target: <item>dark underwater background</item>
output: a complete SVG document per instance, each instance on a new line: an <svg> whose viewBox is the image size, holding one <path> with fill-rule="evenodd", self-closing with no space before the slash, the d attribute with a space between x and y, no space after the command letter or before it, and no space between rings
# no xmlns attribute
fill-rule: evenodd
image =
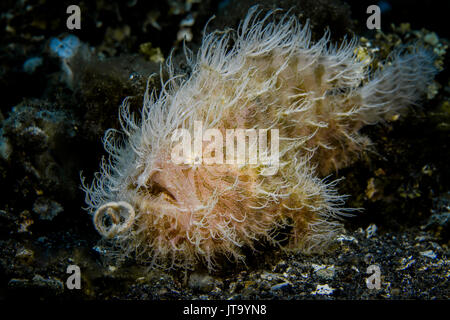
<svg viewBox="0 0 450 320"><path fill-rule="evenodd" d="M450 2L446 1L279 0L253 1L224 0L110 1L22 1L0 2L0 224L0 299L86 300L133 299L379 299L449 299L450 160L449 144L450 122L450 89L448 59ZM319 39L326 27L330 29L332 41L339 42L345 34L354 35L378 48L378 59L385 59L395 46L421 43L435 52L441 68L427 96L404 117L386 124L367 127L362 130L373 141L376 152L367 152L352 166L338 172L330 178L346 177L338 186L339 193L351 195L346 206L364 208L357 216L345 220L346 235L341 237L332 251L323 255L307 256L261 245L257 253L248 252L247 265L229 265L211 275L201 268L192 271L150 270L130 260L119 266L103 258L99 235L94 229L91 218L84 208L84 194L81 189L80 171L90 182L105 153L101 141L105 129L119 127L118 108L124 98L131 95L131 106L136 112L140 109L148 75L160 71L160 64L172 51L177 70L183 73L187 67L183 60L182 40L185 35L187 46L195 51L200 46L204 25L214 15L208 26L209 31L229 27L236 28L250 6L258 4L264 9L289 8L303 20L310 19L314 39ZM374 264L381 267L381 290L371 290L366 287L367 267ZM381 9L381 30L368 30L366 7L377 3ZM81 8L81 30L68 30L66 8L74 3ZM68 265L78 265L81 269L81 290L71 290L66 287ZM96 53L95 61L81 56L67 59L80 44Z"/></svg>

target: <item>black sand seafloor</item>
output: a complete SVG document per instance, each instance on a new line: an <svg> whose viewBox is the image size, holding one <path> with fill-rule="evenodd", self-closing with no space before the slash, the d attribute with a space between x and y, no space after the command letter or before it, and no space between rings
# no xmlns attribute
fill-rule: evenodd
<svg viewBox="0 0 450 320"><path fill-rule="evenodd" d="M450 292L450 237L450 81L448 63L449 30L446 15L450 10L445 1L378 1L381 12L381 30L367 30L367 6L377 1L329 0L247 0L83 1L32 0L6 1L0 2L0 185L0 298L79 299L330 299L448 299ZM334 178L345 177L339 185L339 193L350 195L346 206L365 209L354 217L345 219L345 233L340 236L329 252L321 255L304 255L261 245L255 254L248 250L246 264L230 265L211 273L201 268L194 270L151 270L130 260L117 265L103 257L100 237L92 223L92 218L85 210L84 193L81 189L80 171L90 181L105 153L101 140L106 129L119 128L118 107L126 96L131 96L131 109L140 110L148 75L160 72L160 64L173 51L174 64L182 71L188 67L183 61L183 37L194 53L200 44L204 26L209 19L208 30L235 28L250 6L256 4L268 9L277 8L290 9L304 21L310 19L314 39L319 39L327 27L334 42L341 40L346 33L360 38L362 52L370 52L377 59L385 59L395 46L419 42L435 52L440 70L426 97L406 115L382 125L366 127L362 131L373 141L374 149L364 153L356 163L338 172ZM81 8L81 30L68 30L66 7L75 3ZM71 289L66 286L68 265L78 265L81 271L81 289ZM367 267L377 265L380 271L380 288L369 288L366 282ZM159 78L149 84L158 89Z"/></svg>

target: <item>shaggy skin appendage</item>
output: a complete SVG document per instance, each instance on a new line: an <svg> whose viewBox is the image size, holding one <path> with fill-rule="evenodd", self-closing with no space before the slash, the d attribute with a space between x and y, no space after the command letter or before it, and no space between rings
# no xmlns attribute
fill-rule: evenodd
<svg viewBox="0 0 450 320"><path fill-rule="evenodd" d="M302 26L296 17L286 14L278 21L273 20L273 11L262 18L253 7L237 31L205 33L202 46L195 58L188 49L185 56L193 71L189 76L175 75L170 60L167 64L171 76L158 95L147 90L139 122L134 119L125 100L120 110L121 132L110 129L105 133L104 146L110 157L104 161L91 186L84 186L87 203L97 229L110 245L110 254L119 257L130 257L153 266L190 268L200 262L213 270L220 256L243 262L242 246L253 247L256 242L265 240L278 245L277 231L288 226L293 227L288 246L308 253L322 251L342 230L340 219L353 210L343 207L345 197L336 193L336 181L326 182L323 177L352 163L371 142L358 131L365 125L378 123L415 103L426 90L436 72L431 54L420 47L409 53L396 53L381 70L371 75L366 64L355 56L356 40L345 41L339 46L330 45L328 32L317 43L312 43L308 24ZM175 164L171 161L172 135L176 129L183 128L193 132L195 121L201 121L204 129L215 128L224 134L226 129L279 129L279 170L274 175L266 175L267 166L260 164Z"/></svg>

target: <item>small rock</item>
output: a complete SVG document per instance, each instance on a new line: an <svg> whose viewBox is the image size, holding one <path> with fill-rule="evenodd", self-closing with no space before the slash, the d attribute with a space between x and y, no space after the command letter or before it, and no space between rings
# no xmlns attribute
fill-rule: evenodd
<svg viewBox="0 0 450 320"><path fill-rule="evenodd" d="M427 228L431 226L437 226L446 227L450 225L450 212L443 212L441 213L436 213L430 216L427 223L424 228Z"/></svg>
<svg viewBox="0 0 450 320"><path fill-rule="evenodd" d="M57 202L43 197L39 197L35 202L33 206L33 211L38 214L41 220L53 220L53 218L57 216L59 213L63 211L63 207Z"/></svg>
<svg viewBox="0 0 450 320"><path fill-rule="evenodd" d="M193 290L203 292L205 293L213 290L215 285L215 281L214 278L206 274L197 273L193 273L189 278L188 286Z"/></svg>
<svg viewBox="0 0 450 320"><path fill-rule="evenodd" d="M365 232L367 240L368 239L372 237L376 234L377 228L378 227L374 224L370 224L366 229Z"/></svg>
<svg viewBox="0 0 450 320"><path fill-rule="evenodd" d="M21 212L20 217L21 222L18 222L19 227L18 232L21 233L32 233L27 229L34 223L33 219L31 219L30 215L31 215L29 211L27 210L25 210Z"/></svg>
<svg viewBox="0 0 450 320"><path fill-rule="evenodd" d="M271 273L265 271L265 272L260 275L261 279L271 281L275 279L281 278L278 275Z"/></svg>
<svg viewBox="0 0 450 320"><path fill-rule="evenodd" d="M335 239L342 244L344 241L357 244L358 242L358 241L355 237L351 236L348 236L343 234L339 236Z"/></svg>
<svg viewBox="0 0 450 320"><path fill-rule="evenodd" d="M284 283L280 283L275 285L270 288L271 291L274 291L282 289L286 289L290 287L291 285L291 283L287 282L282 282Z"/></svg>
<svg viewBox="0 0 450 320"><path fill-rule="evenodd" d="M329 280L333 278L335 274L335 266L333 265L322 265L312 264L312 266L316 275L321 278Z"/></svg>
<svg viewBox="0 0 450 320"><path fill-rule="evenodd" d="M17 258L23 261L23 262L28 263L32 262L34 257L34 253L33 251L26 248L21 248L17 251L16 255L16 259Z"/></svg>
<svg viewBox="0 0 450 320"><path fill-rule="evenodd" d="M112 265L109 265L108 267L108 271L112 272L112 273L116 271L117 271L117 267Z"/></svg>
<svg viewBox="0 0 450 320"><path fill-rule="evenodd" d="M14 221L15 219L15 217L8 212L4 210L0 210L0 218L2 218L8 220Z"/></svg>
<svg viewBox="0 0 450 320"><path fill-rule="evenodd" d="M9 143L9 139L3 136L1 130L0 133L0 157L4 159L5 160L9 160L10 156L12 153L12 147L10 141Z"/></svg>
<svg viewBox="0 0 450 320"><path fill-rule="evenodd" d="M424 37L424 41L434 46L438 44L439 43L439 39L435 32L431 32Z"/></svg>
<svg viewBox="0 0 450 320"><path fill-rule="evenodd" d="M316 290L310 293L313 295L331 295L334 291L335 289L328 286L330 285L326 284L324 285L317 285Z"/></svg>
<svg viewBox="0 0 450 320"><path fill-rule="evenodd" d="M414 260L412 255L407 258L403 258L399 261L400 265L397 269L399 271L404 270L408 268L416 262L415 258Z"/></svg>
<svg viewBox="0 0 450 320"><path fill-rule="evenodd" d="M51 52L55 54L62 59L67 59L72 57L77 51L81 44L79 39L74 35L69 35L67 36L61 40L57 38L51 38L49 44Z"/></svg>
<svg viewBox="0 0 450 320"><path fill-rule="evenodd" d="M23 70L27 73L31 74L35 72L35 70L43 64L43 60L42 57L31 57L24 62L23 66Z"/></svg>
<svg viewBox="0 0 450 320"><path fill-rule="evenodd" d="M329 280L333 278L334 278L335 272L335 267L333 266L328 266L328 267L321 269L317 271L316 270L316 275L321 278Z"/></svg>
<svg viewBox="0 0 450 320"><path fill-rule="evenodd" d="M14 278L9 280L8 285L9 288L25 288L29 286L30 281L27 279L20 279Z"/></svg>
<svg viewBox="0 0 450 320"><path fill-rule="evenodd" d="M32 280L32 284L37 287L47 289L51 289L49 290L57 292L61 292L64 290L64 286L62 282L58 279L49 277L51 278L46 279L39 275L35 275Z"/></svg>
<svg viewBox="0 0 450 320"><path fill-rule="evenodd" d="M188 14L180 23L179 26L182 27L192 27L194 25L195 21L194 16L193 18L192 14Z"/></svg>
<svg viewBox="0 0 450 320"><path fill-rule="evenodd" d="M13 288L21 289L36 288L49 290L55 293L60 293L64 291L64 286L62 282L58 279L49 277L51 278L46 279L39 275L35 275L32 280L26 279L20 279L12 278L8 283L8 287Z"/></svg>
<svg viewBox="0 0 450 320"><path fill-rule="evenodd" d="M435 259L437 256L435 252L431 250L426 250L428 251L424 251L420 253L423 256L433 259Z"/></svg>
<svg viewBox="0 0 450 320"><path fill-rule="evenodd" d="M442 248L438 243L431 241L430 244L434 250L435 249L437 251L442 251Z"/></svg>

